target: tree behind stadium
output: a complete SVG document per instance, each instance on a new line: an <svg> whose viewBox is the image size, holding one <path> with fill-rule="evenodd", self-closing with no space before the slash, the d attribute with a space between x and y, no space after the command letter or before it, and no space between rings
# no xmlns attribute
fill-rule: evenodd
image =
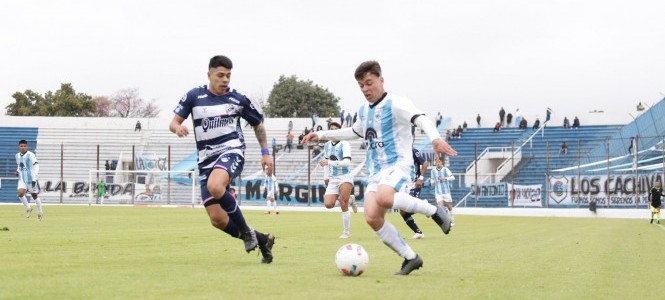
<svg viewBox="0 0 665 300"><path fill-rule="evenodd" d="M69 116L80 117L93 116L96 110L95 103L89 95L82 93L76 93L71 83L63 83L60 88L54 92L50 91L46 92L43 96L40 94L27 89L24 93L16 92L12 96L15 100L15 102L6 106L7 111L6 114L12 116Z"/></svg>
<svg viewBox="0 0 665 300"><path fill-rule="evenodd" d="M339 115L340 109L338 104L340 99L331 92L324 88L314 84L310 79L309 81L299 80L294 74L288 77L281 75L279 79L274 85L271 91L264 109L264 113L269 117L298 117L302 118L307 117L311 117L314 113L321 117L330 117Z"/></svg>
<svg viewBox="0 0 665 300"><path fill-rule="evenodd" d="M27 90L23 93L17 92L12 95L16 102L6 106L7 111L5 115L14 116L57 116L80 117L140 117L142 118L158 116L160 110L155 103L155 100L148 102L139 97L138 89L133 88L120 90L110 97L104 96L99 96L94 98L84 93L76 93L71 83L62 83L60 89L54 92L49 91L42 95L31 90Z"/></svg>

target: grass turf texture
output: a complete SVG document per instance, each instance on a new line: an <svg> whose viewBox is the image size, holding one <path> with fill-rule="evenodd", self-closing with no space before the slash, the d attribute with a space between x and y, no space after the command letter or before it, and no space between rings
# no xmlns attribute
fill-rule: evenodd
<svg viewBox="0 0 665 300"><path fill-rule="evenodd" d="M441 299L445 298L546 299L645 299L655 297L654 279L661 275L665 234L663 227L648 224L648 220L456 216L456 225L450 235L444 236L430 219L416 215L416 220L426 234L425 240L408 240L412 233L396 213L387 216L415 251L424 258L424 267L405 277L392 276L403 260L381 243L364 221L362 214L352 214L352 237L347 240L338 239L341 229L341 215L337 212L283 212L279 215L263 215L261 211L244 211L250 226L277 234L273 264L263 265L257 252L245 253L241 242L211 227L203 209L130 207L45 206L45 220L25 219L22 206L0 206L0 227L8 227L10 231L0 231L0 299L88 299L92 298L143 299L338 299L351 297L357 299ZM344 277L335 269L334 258L337 248L346 243L357 243L365 247L370 257L368 271L360 277Z"/></svg>

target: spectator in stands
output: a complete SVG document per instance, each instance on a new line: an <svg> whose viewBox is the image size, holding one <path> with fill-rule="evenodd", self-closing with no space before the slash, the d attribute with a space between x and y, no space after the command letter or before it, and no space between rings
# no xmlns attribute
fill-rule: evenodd
<svg viewBox="0 0 665 300"><path fill-rule="evenodd" d="M108 159L107 161L106 159L105 166L105 170L111 170L111 166Z"/></svg>
<svg viewBox="0 0 665 300"><path fill-rule="evenodd" d="M288 132L291 133L293 129L293 123L291 119L288 124Z"/></svg>
<svg viewBox="0 0 665 300"><path fill-rule="evenodd" d="M527 120L524 118L523 117L520 121L519 125L519 129L526 129L526 128L528 125Z"/></svg>
<svg viewBox="0 0 665 300"><path fill-rule="evenodd" d="M272 145L273 151L276 151L277 149L277 142L275 137L273 137L272 140Z"/></svg>
<svg viewBox="0 0 665 300"><path fill-rule="evenodd" d="M501 127L501 122L497 122L494 127L493 132L499 132L502 126Z"/></svg>
<svg viewBox="0 0 665 300"><path fill-rule="evenodd" d="M438 128L442 121L442 116L440 112L437 113L436 122L436 127Z"/></svg>
<svg viewBox="0 0 665 300"><path fill-rule="evenodd" d="M141 129L142 129L140 120L137 120L135 127L135 131L139 131L140 133Z"/></svg>
<svg viewBox="0 0 665 300"><path fill-rule="evenodd" d="M342 125L344 124L345 116L345 112L343 109L340 113L340 123L338 124Z"/></svg>
<svg viewBox="0 0 665 300"><path fill-rule="evenodd" d="M513 118L513 114L512 113L508 113L506 116L506 127L510 127L512 123Z"/></svg>
<svg viewBox="0 0 665 300"><path fill-rule="evenodd" d="M350 122L352 121L352 117L350 113L350 111L346 116L346 127L351 127L352 123Z"/></svg>
<svg viewBox="0 0 665 300"><path fill-rule="evenodd" d="M465 120L462 125L462 130L465 131L466 131L466 130L468 126L467 122Z"/></svg>
<svg viewBox="0 0 665 300"><path fill-rule="evenodd" d="M314 129L316 125L316 121L318 117L316 113L313 113L311 117L312 123L312 129Z"/></svg>
<svg viewBox="0 0 665 300"><path fill-rule="evenodd" d="M564 140L561 146L559 154L562 155L566 155L568 151L568 146L566 142Z"/></svg>
<svg viewBox="0 0 665 300"><path fill-rule="evenodd" d="M462 125L458 125L457 132L457 137L458 139L461 138L463 130Z"/></svg>
<svg viewBox="0 0 665 300"><path fill-rule="evenodd" d="M321 150L319 145L317 144L313 146L312 151L312 156L316 157L317 156L321 153Z"/></svg>
<svg viewBox="0 0 665 300"><path fill-rule="evenodd" d="M643 102L639 102L636 108L637 111L643 111L645 110L645 106L641 103Z"/></svg>
<svg viewBox="0 0 665 300"><path fill-rule="evenodd" d="M306 134L302 133L299 135L299 139L298 143L301 144L303 139L305 135Z"/></svg>
<svg viewBox="0 0 665 300"><path fill-rule="evenodd" d="M287 135L286 147L287 147L289 153L291 152L292 148L293 140L294 136L293 133L289 132Z"/></svg>
<svg viewBox="0 0 665 300"><path fill-rule="evenodd" d="M481 126L481 117L479 113L476 118L477 126L479 129Z"/></svg>
<svg viewBox="0 0 665 300"><path fill-rule="evenodd" d="M275 237L272 233L263 233L249 226L244 217L241 209L228 191L231 182L241 175L245 161L244 152L237 150L246 148L241 125L236 122L218 122L216 130L208 130L207 134L198 134L204 131L200 119L227 118L243 119L252 126L261 152L260 164L262 168L273 166L263 116L248 98L229 87L233 63L227 56L218 55L211 58L208 65L207 74L209 84L192 88L179 102L174 110L174 115L169 125L170 131L181 138L190 135L190 129L183 122L191 115L193 120L191 132L194 132L195 146L198 151L201 199L209 218L209 223L216 228L234 238L242 240L245 251L249 253L258 247L262 255L262 262L267 264L273 262L272 248ZM206 151L206 149L215 149L215 151ZM206 101L198 101L204 97Z"/></svg>
<svg viewBox="0 0 665 300"><path fill-rule="evenodd" d="M574 117L572 128L575 129L579 128L580 126L580 122L577 116L575 116L575 119Z"/></svg>
<svg viewBox="0 0 665 300"><path fill-rule="evenodd" d="M566 129L570 128L570 123L568 118L566 117L564 117L563 126L564 129Z"/></svg>
<svg viewBox="0 0 665 300"><path fill-rule="evenodd" d="M631 137L630 140L628 150L629 155L633 154L632 153L632 150L637 140L637 137L635 136Z"/></svg>
<svg viewBox="0 0 665 300"><path fill-rule="evenodd" d="M500 121L503 127L505 115L505 111L503 107L502 106L499 112Z"/></svg>
<svg viewBox="0 0 665 300"><path fill-rule="evenodd" d="M446 131L445 140L448 141L450 140L451 136L451 131L450 129Z"/></svg>
<svg viewBox="0 0 665 300"><path fill-rule="evenodd" d="M521 115L521 113L519 109L517 109L514 114L514 118L516 126L519 126L522 118Z"/></svg>
<svg viewBox="0 0 665 300"><path fill-rule="evenodd" d="M540 125L540 120L537 118L534 123L533 128L534 130L539 129Z"/></svg>

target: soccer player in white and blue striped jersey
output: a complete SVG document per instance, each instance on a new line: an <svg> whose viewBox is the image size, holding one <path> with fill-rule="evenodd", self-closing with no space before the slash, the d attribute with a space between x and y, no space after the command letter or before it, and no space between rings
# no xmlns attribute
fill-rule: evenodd
<svg viewBox="0 0 665 300"><path fill-rule="evenodd" d="M351 128L336 130L313 132L304 137L303 144L320 139L334 141L361 138L365 138L367 171L369 176L364 200L364 212L366 221L385 245L389 247L404 259L400 270L395 275L406 275L423 266L423 260L400 236L395 227L384 218L388 209L395 209L424 214L431 217L442 229L446 235L450 230L450 217L445 208L435 206L412 196L402 190L409 178L410 167L413 166L411 125L416 125L426 133L436 155L443 153L453 156L457 153L442 139L433 122L417 109L409 99L385 92L383 85L384 81L379 63L375 61L365 61L357 67L354 76L367 102L358 109L358 118Z"/></svg>
<svg viewBox="0 0 665 300"><path fill-rule="evenodd" d="M443 161L437 158L436 163L436 168L432 169L430 179L434 188L435 192L435 198L438 206L445 206L451 214L452 221L451 225L454 225L454 217L452 214L452 199L450 185L450 181L455 180L455 177L449 169L443 165Z"/></svg>
<svg viewBox="0 0 665 300"><path fill-rule="evenodd" d="M327 187L324 197L324 204L326 208L330 209L334 208L336 202L339 200L342 213L342 219L343 231L339 238L346 239L351 236L350 229L350 216L349 205L352 205L354 212L358 210L355 202L355 198L351 193L353 189L353 183L354 177L350 170L351 160L351 147L348 141L328 141L324 146L324 158L319 161L320 166L322 166L324 171L324 180ZM328 128L330 130L337 130L341 128L341 124L334 122L330 122Z"/></svg>
<svg viewBox="0 0 665 300"><path fill-rule="evenodd" d="M262 263L271 263L274 258L271 251L275 237L269 233L264 234L248 226L236 201L229 191L229 183L241 174L244 164L245 143L240 120L244 119L252 126L261 148L262 155L261 162L264 168L272 165L262 114L254 106L248 98L229 87L232 65L231 61L227 56L218 55L210 59L208 69L209 84L192 89L183 96L174 111L175 114L169 126L170 131L181 137L189 135L189 129L181 123L191 115L198 154L198 162L202 201L212 225L233 237L243 240L245 249L248 253L258 246L263 256Z"/></svg>
<svg viewBox="0 0 665 300"><path fill-rule="evenodd" d="M38 209L38 220L42 221L43 215L42 203L38 196L40 191L40 188L38 180L39 166L37 158L35 154L28 150L28 142L25 140L20 140L18 144L19 151L15 156L17 168L15 175L19 177L17 188L17 195L19 199L26 208L26 219L31 216L32 209L25 195L28 191L35 202Z"/></svg>
<svg viewBox="0 0 665 300"><path fill-rule="evenodd" d="M272 166L266 166L264 178L262 185L262 189L266 195L266 209L265 214L270 214L271 204L274 208L275 214L279 214L279 212L276 201L276 195L278 188L278 184L277 179L272 170Z"/></svg>

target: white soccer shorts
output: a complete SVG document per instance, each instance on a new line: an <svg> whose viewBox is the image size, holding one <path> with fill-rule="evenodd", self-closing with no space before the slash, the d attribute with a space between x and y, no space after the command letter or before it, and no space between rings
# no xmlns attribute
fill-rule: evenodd
<svg viewBox="0 0 665 300"><path fill-rule="evenodd" d="M327 186L326 189L325 195L333 194L338 195L340 195L339 187L344 183L350 183L352 186L354 178L353 174L349 173L350 174L346 174L333 177L330 178Z"/></svg>
<svg viewBox="0 0 665 300"><path fill-rule="evenodd" d="M409 174L400 168L393 166L380 171L379 173L375 174L368 179L367 187L364 193L372 192L376 192L379 185L387 185L393 187L397 192L405 191L406 186L410 183L410 178Z"/></svg>
<svg viewBox="0 0 665 300"><path fill-rule="evenodd" d="M447 193L449 194L436 194L435 196L436 202L441 201L449 203L452 203L452 199L451 194Z"/></svg>
<svg viewBox="0 0 665 300"><path fill-rule="evenodd" d="M28 184L20 180L19 179L17 190L24 189L29 193L34 193L38 194L40 191L40 189L38 181L37 180L33 189L32 183Z"/></svg>

